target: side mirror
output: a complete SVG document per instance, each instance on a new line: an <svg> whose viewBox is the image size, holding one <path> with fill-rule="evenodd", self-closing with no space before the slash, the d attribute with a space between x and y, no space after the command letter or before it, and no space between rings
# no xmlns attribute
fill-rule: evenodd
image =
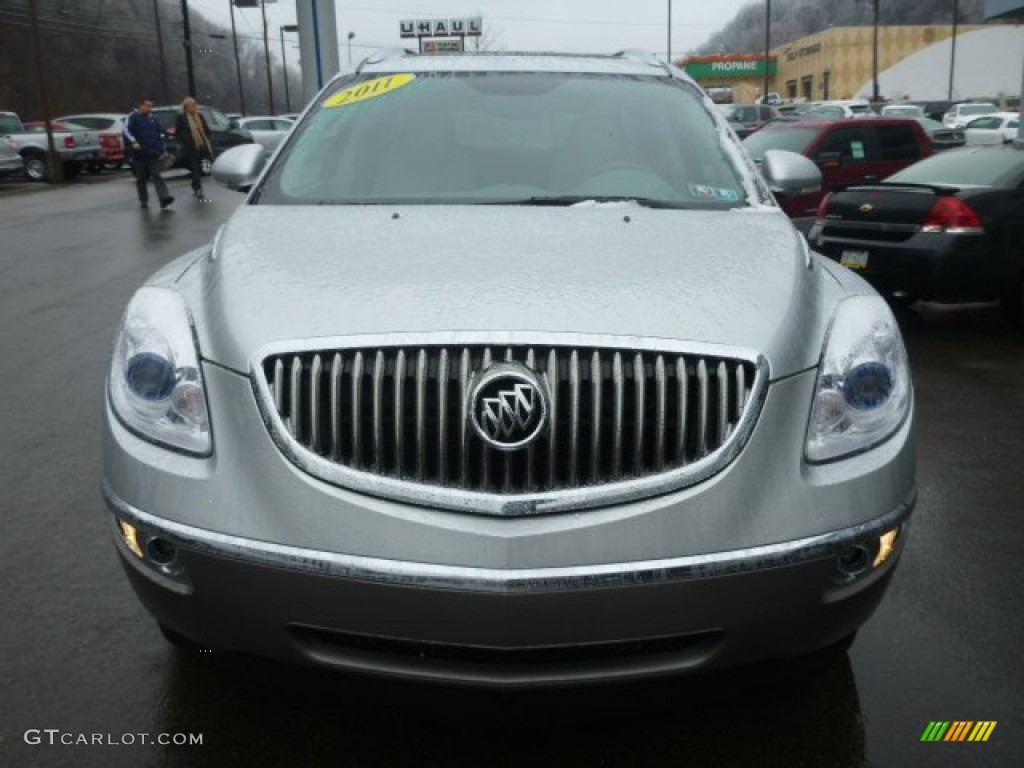
<svg viewBox="0 0 1024 768"><path fill-rule="evenodd" d="M228 123L229 129L236 130L240 128L238 120L234 118L230 118Z"/></svg>
<svg viewBox="0 0 1024 768"><path fill-rule="evenodd" d="M216 182L230 189L247 193L255 183L261 173L266 162L267 156L263 146L256 144L245 144L231 148L219 156L213 164L212 174Z"/></svg>
<svg viewBox="0 0 1024 768"><path fill-rule="evenodd" d="M769 150L765 152L761 167L762 174L772 192L778 195L790 195L795 196L813 194L820 191L822 184L822 174L815 163L802 155L782 150Z"/></svg>

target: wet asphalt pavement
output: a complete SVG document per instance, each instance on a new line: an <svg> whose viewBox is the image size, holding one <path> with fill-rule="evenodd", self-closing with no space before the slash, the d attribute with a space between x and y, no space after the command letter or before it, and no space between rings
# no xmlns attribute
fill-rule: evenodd
<svg viewBox="0 0 1024 768"><path fill-rule="evenodd" d="M919 500L906 553L884 602L849 652L711 677L571 692L499 694L450 690L360 679L225 654L183 654L168 647L130 590L109 539L109 519L100 496L100 421L103 386L115 326L131 293L149 274L178 254L206 242L242 197L210 185L211 203L194 202L183 179L170 183L178 201L169 212L139 211L129 177L123 175L57 189L0 181L0 478L0 567L3 577L3 622L0 631L0 766L479 766L1003 766L1024 766L1024 569L1024 335L1013 333L994 308L914 312L902 319L916 377L919 438ZM920 743L931 720L997 720L987 744ZM202 734L202 746L140 744L163 734ZM60 740L92 740L94 734L115 744L61 745Z"/></svg>

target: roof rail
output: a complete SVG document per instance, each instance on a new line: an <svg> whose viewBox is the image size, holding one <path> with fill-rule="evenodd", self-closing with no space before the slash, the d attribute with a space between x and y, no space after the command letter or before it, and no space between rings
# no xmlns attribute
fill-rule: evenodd
<svg viewBox="0 0 1024 768"><path fill-rule="evenodd" d="M626 49L612 54L612 58L623 58L663 69L671 75L671 68L670 63L665 62L660 59L653 53L649 51L641 49Z"/></svg>
<svg viewBox="0 0 1024 768"><path fill-rule="evenodd" d="M377 64L394 57L399 57L407 55L418 55L417 51L398 46L394 46L381 49L376 51L360 61L356 68L355 73L359 74L365 65L370 64Z"/></svg>

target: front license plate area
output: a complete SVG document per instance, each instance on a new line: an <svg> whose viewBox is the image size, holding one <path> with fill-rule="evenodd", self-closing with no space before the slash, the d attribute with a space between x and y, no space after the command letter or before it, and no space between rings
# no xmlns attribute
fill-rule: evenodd
<svg viewBox="0 0 1024 768"><path fill-rule="evenodd" d="M867 250L843 250L841 254L840 265L853 269L865 269L868 264L869 255Z"/></svg>

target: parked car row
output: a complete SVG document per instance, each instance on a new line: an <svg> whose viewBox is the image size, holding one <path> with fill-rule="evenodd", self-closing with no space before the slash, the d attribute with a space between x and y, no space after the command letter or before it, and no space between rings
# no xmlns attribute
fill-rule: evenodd
<svg viewBox="0 0 1024 768"><path fill-rule="evenodd" d="M822 173L821 192L780 196L779 203L817 250L859 272L883 294L902 303L914 301L1000 300L1011 320L1024 326L1024 150L1006 143L1017 131L1016 114L998 113L975 118L965 130L952 129L923 117L817 121L810 118L769 124L743 141L755 161L761 163L771 150L795 151L813 160ZM942 143L955 143L961 147L936 154ZM966 144L988 143L995 146L962 146Z"/></svg>
<svg viewBox="0 0 1024 768"><path fill-rule="evenodd" d="M98 173L104 168L118 169L130 160L123 134L127 114L113 113L82 113L58 117L51 122L56 148L60 156L65 178L72 178L82 171ZM45 122L23 122L14 112L0 112L0 176L22 173L32 181L42 181L47 177L46 156L48 145ZM204 105L200 109L209 127L215 156L236 145L256 142L272 152L292 127L294 120L287 117L267 117L255 116L230 118L218 109ZM175 119L180 108L176 106L155 107L153 111L162 128L168 152L176 157L176 167L184 167L180 142L175 135ZM209 174L211 161L206 159L203 164L203 174Z"/></svg>

